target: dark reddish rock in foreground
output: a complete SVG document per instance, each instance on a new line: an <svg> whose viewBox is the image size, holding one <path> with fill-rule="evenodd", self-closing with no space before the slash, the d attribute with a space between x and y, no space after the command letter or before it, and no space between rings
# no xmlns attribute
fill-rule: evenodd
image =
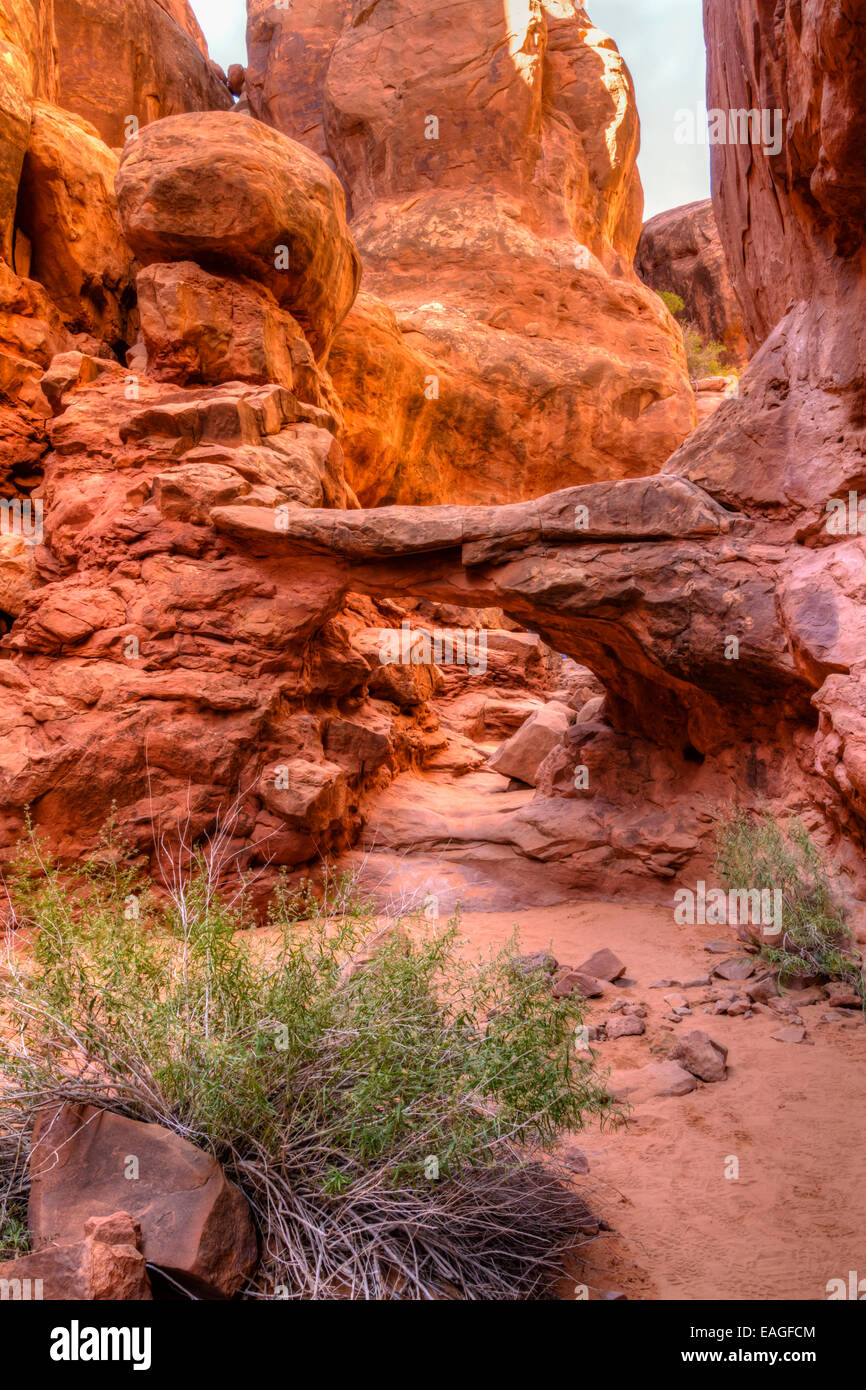
<svg viewBox="0 0 866 1390"><path fill-rule="evenodd" d="M37 1254L46 1246L76 1242L101 1229L92 1224L94 1218L107 1219L120 1210L141 1227L141 1250L147 1262L160 1268L192 1290L214 1297L231 1297L243 1288L258 1263L257 1238L246 1199L227 1179L214 1159L166 1129L86 1106L65 1106L39 1113L32 1137L29 1224Z"/></svg>

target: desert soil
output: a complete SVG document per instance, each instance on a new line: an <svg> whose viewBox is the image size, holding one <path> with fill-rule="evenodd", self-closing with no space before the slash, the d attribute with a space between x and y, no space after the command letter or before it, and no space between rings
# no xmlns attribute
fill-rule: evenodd
<svg viewBox="0 0 866 1390"><path fill-rule="evenodd" d="M866 1272L866 1027L821 1022L827 1003L802 1007L807 1040L799 1045L773 1040L785 1020L757 1014L750 1018L706 1014L701 1004L674 1031L700 1028L729 1049L727 1081L704 1085L686 1096L633 1101L626 1127L600 1130L596 1124L571 1138L589 1160L589 1174L579 1179L595 1212L614 1228L592 1244L584 1279L592 1298L617 1289L633 1300L825 1300L828 1280ZM609 946L627 966L626 975L604 999L592 1001L586 1020L591 1023L606 1014L611 995L646 1004L646 1034L594 1044L599 1070L639 1067L663 1059L664 990L648 987L659 978L685 981L706 973L721 957L708 955L702 943L725 936L725 929L676 925L668 909L606 902L583 902L520 912L469 913L462 919L469 952L502 943L518 926L523 951L550 949L562 965L577 966L597 949ZM739 1179L725 1177L732 1156L739 1160Z"/></svg>

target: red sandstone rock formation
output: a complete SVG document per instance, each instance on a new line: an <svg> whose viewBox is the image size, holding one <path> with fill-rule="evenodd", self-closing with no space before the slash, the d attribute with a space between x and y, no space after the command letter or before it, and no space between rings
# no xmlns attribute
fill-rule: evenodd
<svg viewBox="0 0 866 1390"><path fill-rule="evenodd" d="M710 199L661 212L644 224L636 253L635 267L642 280L657 292L668 290L678 294L685 304L687 317L694 322L706 339L723 342L731 366L744 366L748 359L749 352L743 328L742 315L730 278Z"/></svg>
<svg viewBox="0 0 866 1390"><path fill-rule="evenodd" d="M480 12L461 9L443 45L430 49L428 12L395 0L336 33L317 119L353 200L353 231L390 306L367 295L352 309L358 266L334 176L314 154L234 112L171 118L143 131L124 152L117 188L127 241L139 260L143 342L129 368L82 345L41 286L0 266L4 401L16 424L6 472L17 488L38 488L45 510L42 543L6 558L7 633L0 644L0 850L10 851L30 806L34 821L70 859L93 845L114 801L118 826L138 850L188 813L194 835L239 791L235 844L242 862L296 865L356 842L398 853L413 846L477 875L482 860L513 894L620 888L660 895L683 868L701 865L720 804L731 799L800 811L855 879L862 870L866 776L863 536L826 529L826 501L862 487L863 253L856 235L866 183L847 32L838 5L794 19L768 3L708 4L711 104L748 104L750 63L787 116L790 145L775 162L740 146L717 147L717 197L730 182L748 199L748 219L716 210L753 339L772 329L731 397L654 476L620 476L654 469L683 380L669 321L629 270L635 238L633 105L618 57L583 19L531 9L526 31L492 46ZM448 776L475 776L489 697L431 669L382 662L381 643L416 602L496 612L497 635L516 623L595 672L606 692L581 701L563 739L534 771L536 790L505 791L500 806L482 814L468 796L450 818L422 796L408 804L401 780L439 764ZM353 473L365 500L434 501L447 490L478 505L359 509L346 473L329 370L343 386ZM437 433L416 395L430 371L454 391ZM412 158L413 122L432 113L440 90L440 147ZM553 253L583 239L580 267L556 280ZM771 240L782 205L788 282L782 291ZM587 478L592 482L503 508L488 503ZM443 71L443 54L469 43L469 70ZM490 126L479 129L469 88L489 94ZM537 288L539 336L531 335L524 300ZM514 731L514 699L495 741ZM599 140L598 102L612 106ZM459 144L474 182L454 162Z"/></svg>
<svg viewBox="0 0 866 1390"><path fill-rule="evenodd" d="M636 280L631 265L639 231L642 196L634 162L640 138L630 75L612 43L579 8L532 3L518 19L495 0L461 0L445 21L420 0L391 0L356 13L346 4L295 6L283 13L261 0L250 0L248 92L252 112L332 160L347 191L368 290L336 336L329 365L346 413L346 449L350 480L364 503L514 501L567 483L654 471L690 430L696 416L676 330L659 301Z"/></svg>

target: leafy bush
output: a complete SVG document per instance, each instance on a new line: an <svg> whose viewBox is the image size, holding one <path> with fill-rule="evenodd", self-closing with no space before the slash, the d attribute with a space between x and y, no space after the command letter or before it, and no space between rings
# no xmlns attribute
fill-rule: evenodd
<svg viewBox="0 0 866 1390"><path fill-rule="evenodd" d="M665 304L672 316L677 317L685 311L685 304L682 298L673 291L658 291L659 296Z"/></svg>
<svg viewBox="0 0 866 1390"><path fill-rule="evenodd" d="M658 291L658 294L672 315L679 323L682 330L689 374L693 380L709 376L729 375L734 370L727 362L728 353L723 343L712 339L706 340L697 326L685 318L686 306L681 296L671 291Z"/></svg>
<svg viewBox="0 0 866 1390"><path fill-rule="evenodd" d="M692 324L684 324L683 335L689 373L691 378L696 380L703 377L728 375L730 370L725 364L727 352L723 344L715 340L705 340L699 330Z"/></svg>
<svg viewBox="0 0 866 1390"><path fill-rule="evenodd" d="M784 833L769 813L753 818L737 807L720 822L716 866L725 888L782 890L782 932L779 942L762 942L761 955L771 965L779 970L781 979L815 974L848 981L863 993L863 983L852 939L818 850L802 822L793 821Z"/></svg>
<svg viewBox="0 0 866 1390"><path fill-rule="evenodd" d="M0 1194L22 1195L21 1139L37 1107L56 1100L81 1101L166 1126L215 1155L251 1201L265 1253L255 1292L295 1297L496 1297L530 1297L556 1277L587 1210L544 1152L563 1131L582 1127L587 1115L606 1115L611 1104L574 1046L582 1018L579 1000L554 1000L542 975L522 975L513 962L515 942L477 964L460 956L457 920L436 928L417 918L384 927L346 879L326 874L324 904L308 891L275 893L268 927L253 931L242 884L230 897L217 889L225 841L174 864L162 897L105 853L70 881L31 842L20 855L7 885L19 928L30 928L27 955L0 983L0 1070L10 1083L0 1102Z"/></svg>

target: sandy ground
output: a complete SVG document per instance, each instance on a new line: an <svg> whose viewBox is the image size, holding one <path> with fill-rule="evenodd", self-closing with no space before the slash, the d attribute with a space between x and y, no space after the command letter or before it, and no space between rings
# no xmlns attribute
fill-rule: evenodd
<svg viewBox="0 0 866 1390"><path fill-rule="evenodd" d="M782 1022L759 1014L749 1018L708 1015L699 1004L677 1030L701 1029L728 1047L728 1079L686 1095L634 1103L627 1128L601 1131L594 1125L571 1139L589 1159L590 1173L580 1180L594 1209L614 1230L592 1244L591 1265L583 1276L593 1298L615 1288L631 1299L728 1300L827 1299L827 1280L866 1272L866 1028L820 1022L825 1004L802 1008L808 1042L788 1045L771 1039ZM666 991L648 988L659 977L684 981L706 973L718 959L702 950L704 941L725 936L725 929L676 925L670 911L637 905L586 902L519 912L467 914L463 919L469 949L502 943L518 925L524 950L551 949L562 964L576 966L597 949L609 945L627 966L626 983L615 987L618 996L647 1004L646 1034L595 1045L601 1070L635 1067L658 1061ZM606 1000L595 1000L588 1014L589 1023L606 1013ZM739 1160L738 1180L724 1176L732 1156Z"/></svg>

